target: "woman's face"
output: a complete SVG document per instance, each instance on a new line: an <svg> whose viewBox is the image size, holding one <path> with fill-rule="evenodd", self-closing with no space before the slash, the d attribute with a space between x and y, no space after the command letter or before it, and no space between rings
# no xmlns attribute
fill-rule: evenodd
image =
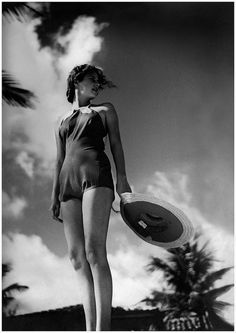
<svg viewBox="0 0 236 333"><path fill-rule="evenodd" d="M79 94L84 97L93 98L95 98L98 94L100 86L97 73L93 72L89 73L87 73L81 82L80 80L76 86L79 90Z"/></svg>

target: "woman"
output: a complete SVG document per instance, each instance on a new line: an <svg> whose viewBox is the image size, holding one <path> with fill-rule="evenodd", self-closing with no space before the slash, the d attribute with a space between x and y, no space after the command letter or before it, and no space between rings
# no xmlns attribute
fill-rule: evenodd
<svg viewBox="0 0 236 333"><path fill-rule="evenodd" d="M119 196L124 192L132 192L126 177L124 155L119 130L118 118L115 109L111 103L105 103L98 105L90 103L98 94L101 88L114 86L111 81L107 80L100 68L87 64L78 66L71 71L67 80L67 99L72 105L72 112L66 115L57 122L56 129L57 155L52 195L52 202L51 209L53 218L59 221L63 221L65 235L68 246L69 257L77 274L85 313L86 325L86 330L111 330L111 316L112 288L111 274L107 260L106 247L106 240L110 213L114 196L114 191L110 163L104 151L104 144L103 140L108 133L112 153L116 167L117 177L116 190ZM61 213L62 220L58 218Z"/></svg>

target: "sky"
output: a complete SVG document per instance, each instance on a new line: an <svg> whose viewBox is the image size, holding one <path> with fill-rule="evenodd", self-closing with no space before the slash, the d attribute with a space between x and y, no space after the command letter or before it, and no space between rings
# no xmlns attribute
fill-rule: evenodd
<svg viewBox="0 0 236 333"><path fill-rule="evenodd" d="M55 119L72 108L65 97L67 75L73 66L85 63L92 63L102 67L106 75L116 84L117 88L104 90L95 102L112 102L117 110L121 135L125 156L127 176L134 192L154 195L177 206L187 214L196 228L201 227L203 231L202 242L207 241L218 261L215 268L233 266L233 82L233 3L124 3L33 2L28 4L44 13L43 18L27 18L22 23L13 18L2 18L2 68L11 72L22 86L34 92L37 97L34 110L8 106L3 101L2 112L3 191L2 195L3 207L3 261L11 262L13 267L5 283L16 282L28 285L30 289L16 296L20 314L76 304L80 302L79 287L67 255L67 248L62 225L51 219L49 212L53 172L56 150L53 129ZM166 257L165 250L143 242L125 225L120 216L111 212L107 246L114 287L113 306L132 306L150 293L151 288L162 288L163 284L161 273L150 275L145 270L145 266L150 260L150 255ZM220 285L234 282L232 270L220 281ZM233 310L231 306L225 313L225 318L233 323ZM115 169L108 143L106 150L112 164L113 177L115 181ZM233 291L226 293L224 299L233 303ZM119 200L116 194L115 208L119 208Z"/></svg>

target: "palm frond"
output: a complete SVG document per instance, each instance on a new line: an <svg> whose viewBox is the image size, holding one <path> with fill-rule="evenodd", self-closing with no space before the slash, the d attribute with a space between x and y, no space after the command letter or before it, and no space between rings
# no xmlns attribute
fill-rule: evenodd
<svg viewBox="0 0 236 333"><path fill-rule="evenodd" d="M160 303L167 303L168 296L163 292L153 291L150 297L147 297L141 300L139 303L146 303L144 304L152 306L156 306Z"/></svg>
<svg viewBox="0 0 236 333"><path fill-rule="evenodd" d="M195 273L196 271L195 277L196 281L198 280L207 274L212 267L213 266L214 258L212 254L206 249L206 245L205 245L200 249L196 249L196 252L194 252L193 266Z"/></svg>
<svg viewBox="0 0 236 333"><path fill-rule="evenodd" d="M163 308L169 308L171 305L171 308L175 308L174 307L177 303L176 298L176 294L174 293L169 293L157 291L152 291L151 295L150 296L143 299L139 302L137 303L144 303L149 306L156 307L160 306Z"/></svg>
<svg viewBox="0 0 236 333"><path fill-rule="evenodd" d="M10 264L8 263L3 263L2 266L2 277L5 277L6 274L12 270L10 269L12 269Z"/></svg>
<svg viewBox="0 0 236 333"><path fill-rule="evenodd" d="M6 17L10 17L10 18L14 17L15 18L19 21L21 22L26 20L29 17L42 16L42 13L39 12L35 9L31 7L26 3L22 2L3 2L2 5L2 14Z"/></svg>
<svg viewBox="0 0 236 333"><path fill-rule="evenodd" d="M235 284L228 284L230 285L221 286L223 287L213 289L203 294L204 296L205 297L210 300L214 300L216 299L223 294L229 291L234 285Z"/></svg>
<svg viewBox="0 0 236 333"><path fill-rule="evenodd" d="M32 105L31 99L35 99L36 98L34 94L31 91L18 87L18 83L14 80L10 74L5 71L2 71L2 92L3 100L8 104L14 106L21 106L27 108L34 108L33 103Z"/></svg>
<svg viewBox="0 0 236 333"><path fill-rule="evenodd" d="M220 270L212 272L205 276L205 277L201 283L202 289L203 291L204 289L206 290L213 286L216 280L221 279L223 275L229 271L229 270L233 268L234 267L227 267L229 268L224 268Z"/></svg>
<svg viewBox="0 0 236 333"><path fill-rule="evenodd" d="M168 282L171 285L175 286L176 292L182 293L186 293L186 294L191 292L195 284L196 274L199 274L194 269L193 262L195 258L194 253L192 250L192 246L189 242L180 248L176 249L172 249L168 252L172 252L172 255L169 259L169 261L176 272L174 276L169 277Z"/></svg>
<svg viewBox="0 0 236 333"><path fill-rule="evenodd" d="M227 302L221 301L215 301L212 306L212 307L217 314L220 315L221 315L223 310L227 307L231 306L233 305Z"/></svg>
<svg viewBox="0 0 236 333"><path fill-rule="evenodd" d="M17 284L19 283L15 283L3 289L3 292L8 293L14 292L16 291L21 292L26 290L30 288L27 286Z"/></svg>
<svg viewBox="0 0 236 333"><path fill-rule="evenodd" d="M173 253L172 256L169 257L169 262L173 264L175 268L175 269L186 270L186 269L185 253L184 252L180 252L176 251L176 253Z"/></svg>
<svg viewBox="0 0 236 333"><path fill-rule="evenodd" d="M14 309L9 309L9 305L13 300L14 302L14 298L12 294L17 291L18 292L22 292L30 288L27 286L17 284L19 283L14 283L7 287L2 290L2 312L4 316L9 315L13 315L15 310L17 309L17 304ZM3 264L2 265L2 273L3 277L12 269L11 265L9 263L5 263Z"/></svg>
<svg viewBox="0 0 236 333"><path fill-rule="evenodd" d="M176 255L177 255L177 256L181 254L184 250L185 249L185 245L177 248L171 248L166 250L171 254Z"/></svg>
<svg viewBox="0 0 236 333"><path fill-rule="evenodd" d="M14 300L15 299L11 296L2 295L2 303L3 307L7 307L8 306L10 302Z"/></svg>
<svg viewBox="0 0 236 333"><path fill-rule="evenodd" d="M174 274L175 276L175 271L173 270L171 266L164 261L159 258L153 256L151 261L147 266L147 270L150 272L154 272L156 270L163 270L164 274L166 275L170 275Z"/></svg>

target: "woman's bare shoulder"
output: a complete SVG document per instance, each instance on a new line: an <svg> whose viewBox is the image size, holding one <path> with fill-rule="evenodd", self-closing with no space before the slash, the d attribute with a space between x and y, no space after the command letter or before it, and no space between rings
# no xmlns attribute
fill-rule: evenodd
<svg viewBox="0 0 236 333"><path fill-rule="evenodd" d="M91 106L94 108L98 110L99 111L108 111L114 109L115 109L113 104L109 102L105 102L100 104L95 105L95 104Z"/></svg>
<svg viewBox="0 0 236 333"><path fill-rule="evenodd" d="M114 105L110 102L104 102L106 103L102 103L102 107L103 107L105 111L115 110L115 109Z"/></svg>
<svg viewBox="0 0 236 333"><path fill-rule="evenodd" d="M97 111L103 113L104 113L105 116L109 118L115 115L117 115L115 108L113 104L109 102L105 102L95 106L96 110Z"/></svg>

